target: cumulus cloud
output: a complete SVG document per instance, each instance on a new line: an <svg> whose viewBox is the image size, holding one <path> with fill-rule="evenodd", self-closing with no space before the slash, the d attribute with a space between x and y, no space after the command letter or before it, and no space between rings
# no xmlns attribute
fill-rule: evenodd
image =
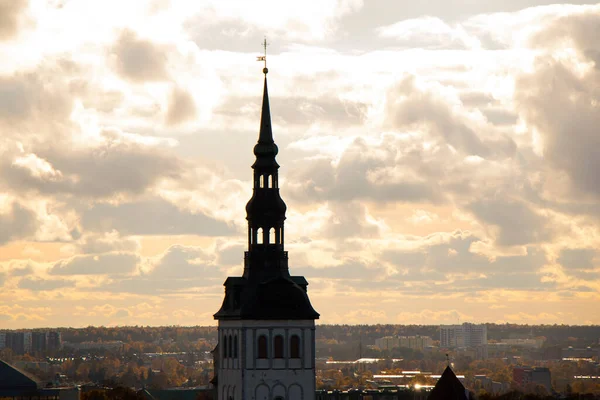
<svg viewBox="0 0 600 400"><path fill-rule="evenodd" d="M20 297L52 309L59 324L156 323L208 323L222 298L225 275L240 272L245 245L243 205L251 194L250 168L260 112L261 66L247 57L253 47L258 55L263 35L289 38L269 46L272 115L280 152L282 195L289 205L286 245L290 252L291 274L304 274L310 282L311 299L326 322L441 322L472 319L532 318L536 321L581 322L598 300L598 232L598 192L594 179L598 98L598 7L559 5L508 12L551 0L429 2L382 5L384 1L327 0L270 8L275 17L264 23L254 5L214 1L211 9L185 2L139 14L140 6L122 7L110 18L99 18L93 33L62 32L73 23L79 9L51 7L52 19L36 8L0 15L16 21L10 39L1 43L6 60L0 67L0 174L0 242L4 258L0 275L6 289L0 295L0 315L9 327L38 326L49 310L1 305ZM25 13L39 21L33 34L20 34ZM398 314L397 305L409 302L422 311ZM135 297L151 304L141 308L131 306ZM180 305L183 297L187 304L203 304L203 311ZM114 13L113 5L105 4L97 12ZM517 313L526 301L527 315ZM41 36L47 46L37 48Z"/></svg>
<svg viewBox="0 0 600 400"><path fill-rule="evenodd" d="M38 225L37 217L35 212L15 202L11 202L8 207L3 210L0 210L0 244L3 244L11 240L25 238L32 235L36 232Z"/></svg>
<svg viewBox="0 0 600 400"><path fill-rule="evenodd" d="M347 201L366 199L377 202L403 201L408 202L438 202L442 200L442 194L436 181L428 181L420 174L426 171L415 171L420 165L411 164L412 154L401 138L393 135L385 135L380 143L370 143L361 138L357 138L346 147L337 163L331 158L323 157L297 161L298 167L291 171L287 190L296 198L314 201L334 200ZM398 168L399 164L407 168Z"/></svg>
<svg viewBox="0 0 600 400"><path fill-rule="evenodd" d="M552 225L552 221L547 217L534 210L531 206L520 200L512 199L504 197L498 197L494 198L483 198L468 205L468 209L487 227L491 228L490 236L495 237L497 245L504 246L508 246L523 245L546 242L552 239L556 234L557 227Z"/></svg>
<svg viewBox="0 0 600 400"><path fill-rule="evenodd" d="M193 98L191 94L182 88L175 87L172 91L169 101L169 104L166 116L166 125L173 126L192 120L196 117L196 106Z"/></svg>
<svg viewBox="0 0 600 400"><path fill-rule="evenodd" d="M141 38L134 32L130 30L124 30L118 38L112 49L115 58L115 67L117 72L124 78L137 83L149 81L162 81L168 79L167 62L168 61L167 50L163 46Z"/></svg>
<svg viewBox="0 0 600 400"><path fill-rule="evenodd" d="M42 138L44 133L50 133L54 135L55 140L67 136L71 131L71 123L68 119L73 107L75 97L68 83L71 74L69 70L75 67L72 62L61 60L50 61L34 70L19 72L9 75L0 76L0 126L3 130L3 138L10 137L17 138L21 141L31 137Z"/></svg>
<svg viewBox="0 0 600 400"><path fill-rule="evenodd" d="M386 99L386 113L387 123L395 129L405 130L412 127L423 128L434 137L445 142L466 155L475 155L485 158L505 158L513 155L516 150L516 145L510 137L503 135L498 138L487 138L485 134L475 131L487 129L485 125L472 120L462 113L456 98L450 98L446 99L438 94L433 89L419 88L415 76L407 76L388 92Z"/></svg>
<svg viewBox="0 0 600 400"><path fill-rule="evenodd" d="M106 253L98 255L80 255L64 260L58 262L52 266L49 272L55 275L94 275L117 274L128 274L132 273L137 269L141 259L137 254L121 252L115 252L113 253Z"/></svg>
<svg viewBox="0 0 600 400"><path fill-rule="evenodd" d="M19 29L23 15L24 10L26 10L28 5L28 0L4 0L0 2L0 40L4 40L9 39L16 35Z"/></svg>
<svg viewBox="0 0 600 400"><path fill-rule="evenodd" d="M104 232L97 234L86 234L79 240L79 246L84 253L94 253L119 252L130 252L134 253L139 251L141 247L139 240L131 237L121 237L119 233L115 230Z"/></svg>
<svg viewBox="0 0 600 400"><path fill-rule="evenodd" d="M206 236L225 236L230 234L234 231L226 223L213 218L202 213L193 213L161 199L154 199L117 205L105 204L97 204L82 213L82 225L85 230L100 232L115 230L124 235L184 235L188 234Z"/></svg>
<svg viewBox="0 0 600 400"><path fill-rule="evenodd" d="M106 130L102 133L100 142L96 144L66 148L62 146L39 146L36 152L14 157L13 160L4 160L4 165L0 172L4 186L16 191L34 191L45 194L68 194L92 198L109 197L120 194L141 194L161 179L176 179L182 171L183 162L172 154L162 151L156 146L148 145L131 140L119 132Z"/></svg>
<svg viewBox="0 0 600 400"><path fill-rule="evenodd" d="M197 289L204 291L211 287L219 287L223 282L225 277L219 266L214 263L214 257L198 247L175 245L169 248L159 257L150 262L149 270L144 271L140 274L127 277L112 277L111 281L96 287L92 290L110 292L142 294L158 294L175 293L185 290Z"/></svg>
<svg viewBox="0 0 600 400"><path fill-rule="evenodd" d="M600 137L597 133L597 128L600 124L600 98L597 88L600 83L600 70L598 57L600 46L591 38L598 34L598 27L600 23L600 12L567 16L557 20L534 38L533 44L545 51L536 61L533 72L521 75L516 82L516 99L519 104L520 113L531 127L537 131L541 140L543 156L550 166L567 174L576 194L596 199L600 198L600 185L596 174L600 169L600 158L597 153L600 146ZM575 50L577 56L568 58L560 55L565 44ZM591 63L592 67L584 67L584 63Z"/></svg>

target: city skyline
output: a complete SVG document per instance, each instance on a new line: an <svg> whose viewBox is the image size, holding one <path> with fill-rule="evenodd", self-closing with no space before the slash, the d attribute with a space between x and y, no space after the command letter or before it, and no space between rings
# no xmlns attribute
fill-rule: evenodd
<svg viewBox="0 0 600 400"><path fill-rule="evenodd" d="M244 207L252 193L252 149L258 138L263 79L261 43L267 36L271 115L279 154L281 194L287 204L286 236L290 273L307 277L311 301L324 324L454 324L461 322L600 324L600 253L600 182L596 177L600 169L600 46L595 39L600 25L600 5L589 2L558 4L537 0L413 4L388 1L332 0L309 2L275 2L171 1L119 2L18 0L0 3L0 118L0 328L106 325L216 325L211 316L221 303L225 277L241 275L247 232Z"/></svg>

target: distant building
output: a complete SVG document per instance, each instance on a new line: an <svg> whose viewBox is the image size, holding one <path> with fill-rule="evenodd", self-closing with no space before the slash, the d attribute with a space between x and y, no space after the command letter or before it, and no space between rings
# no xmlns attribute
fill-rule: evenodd
<svg viewBox="0 0 600 400"><path fill-rule="evenodd" d="M476 345L478 346L466 347L461 347L456 349L455 352L458 357L458 355L462 356L469 357L474 360L484 360L488 359L488 345Z"/></svg>
<svg viewBox="0 0 600 400"><path fill-rule="evenodd" d="M58 350L62 348L62 336L60 331L49 331L47 335L48 346L48 350Z"/></svg>
<svg viewBox="0 0 600 400"><path fill-rule="evenodd" d="M514 368L513 369L513 380L515 384L524 389L531 383L538 385L542 385L550 392L552 388L551 382L551 378L550 369L543 367L537 367L519 366Z"/></svg>
<svg viewBox="0 0 600 400"><path fill-rule="evenodd" d="M381 350L389 350L400 347L413 349L417 350L421 350L432 345L434 341L429 337L416 335L418 336L399 336L395 337L391 336L380 338L375 340L375 346Z"/></svg>
<svg viewBox="0 0 600 400"><path fill-rule="evenodd" d="M62 346L61 332L57 331L21 331L19 332L8 331L4 332L0 332L0 349L6 348L10 348L14 353L19 355L27 353L44 352L48 350L59 350Z"/></svg>
<svg viewBox="0 0 600 400"><path fill-rule="evenodd" d="M600 350L597 348L593 348L589 347L585 348L573 348L572 346L568 346L570 347L561 349L562 359L572 360L587 359L600 359Z"/></svg>
<svg viewBox="0 0 600 400"><path fill-rule="evenodd" d="M32 351L32 332L23 332L23 353L31 353Z"/></svg>
<svg viewBox="0 0 600 400"><path fill-rule="evenodd" d="M473 347L487 345L487 327L483 324L464 323L461 325L445 325L440 326L440 346L452 348L455 347Z"/></svg>
<svg viewBox="0 0 600 400"><path fill-rule="evenodd" d="M35 352L45 353L47 351L48 347L48 332L40 331L35 331L37 332L32 332L32 351Z"/></svg>

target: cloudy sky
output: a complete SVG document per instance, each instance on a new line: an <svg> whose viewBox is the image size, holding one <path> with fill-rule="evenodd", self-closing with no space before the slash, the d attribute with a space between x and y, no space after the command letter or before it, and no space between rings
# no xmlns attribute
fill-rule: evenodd
<svg viewBox="0 0 600 400"><path fill-rule="evenodd" d="M275 138L279 146L281 193L288 205L286 236L292 274L307 276L310 296L324 323L423 323L490 322L600 324L600 4L583 1L558 5L545 0L462 0L400 1L390 0L246 1L0 0L0 328L57 326L211 324L222 300L225 277L241 274L246 231L244 206L251 194L252 148L257 139L262 88L261 41L267 35L271 106Z"/></svg>

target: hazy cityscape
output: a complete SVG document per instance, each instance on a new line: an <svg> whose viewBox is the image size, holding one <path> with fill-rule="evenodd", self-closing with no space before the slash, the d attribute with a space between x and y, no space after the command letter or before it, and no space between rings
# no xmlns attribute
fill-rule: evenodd
<svg viewBox="0 0 600 400"><path fill-rule="evenodd" d="M515 391L534 394L542 397L575 394L600 395L600 377L598 373L600 327L583 326L491 324L480 325L465 323L451 326L415 325L318 325L316 341L317 389L322 391L362 389L367 390L382 390L399 387L424 390L434 385L443 369L449 361L466 388L479 397L487 395L499 396ZM208 387L214 373L212 351L217 343L216 327L90 327L77 329L14 331L0 332L1 359L56 386L69 387L79 386L90 392L95 388L115 387L163 389L179 387L197 391ZM448 343L449 331L456 333Z"/></svg>

